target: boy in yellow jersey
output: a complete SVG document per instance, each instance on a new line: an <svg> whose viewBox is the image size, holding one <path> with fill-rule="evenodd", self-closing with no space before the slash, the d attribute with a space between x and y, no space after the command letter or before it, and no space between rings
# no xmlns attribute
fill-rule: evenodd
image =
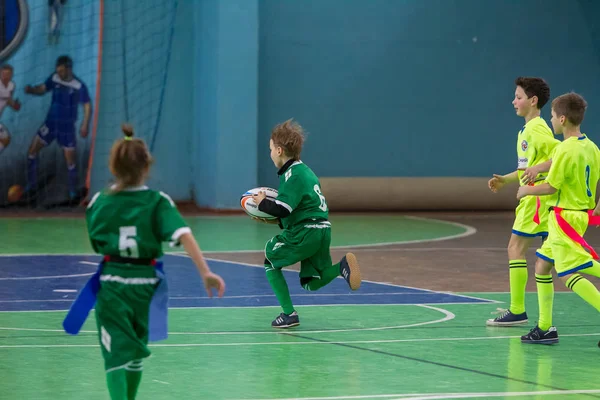
<svg viewBox="0 0 600 400"><path fill-rule="evenodd" d="M554 136L546 121L540 117L540 111L550 98L550 90L548 85L543 79L534 77L518 77L515 81L516 88L515 97L512 103L518 115L524 118L525 124L518 134L517 143L518 166L516 171L506 175L494 175L487 184L494 193L503 188L505 184L520 181L526 168L543 163L549 160L553 150L559 142ZM510 306L507 310L499 309L500 316L486 321L487 326L513 326L528 323L528 318L526 313L524 300L528 275L526 253L534 238L540 236L543 240L547 235L547 211L540 214L540 223L536 224L533 220L536 210L536 197L530 197L520 201L516 209L514 222L508 246L510 292L511 296ZM546 173L539 173L530 185L537 185L543 183Z"/></svg>
<svg viewBox="0 0 600 400"><path fill-rule="evenodd" d="M585 247L589 247L582 237L586 230L591 216L600 214L600 208L595 203L597 185L600 178L600 149L579 130L587 107L586 101L577 93L569 93L557 97L552 103L552 123L555 134L564 134L564 141L557 146L552 156L551 166L545 183L537 186L523 186L518 189L517 199L535 198L533 196L549 196L546 205L551 207L548 219L549 236L537 253L539 259L536 265L536 276L540 314L538 323L528 334L521 337L522 343L551 344L558 342L558 332L552 325L553 288L551 271L553 264L558 276L567 286L600 312L600 293L593 284L581 276L578 272L600 277L600 264L594 260L593 248L589 254Z"/></svg>

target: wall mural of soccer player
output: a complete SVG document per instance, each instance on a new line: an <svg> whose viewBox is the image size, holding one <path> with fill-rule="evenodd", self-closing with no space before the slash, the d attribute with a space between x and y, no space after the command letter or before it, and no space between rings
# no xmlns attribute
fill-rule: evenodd
<svg viewBox="0 0 600 400"><path fill-rule="evenodd" d="M54 72L47 78L45 82L36 86L26 85L25 90L26 94L42 95L48 92L52 93L51 105L45 120L32 141L28 151L27 174L27 184L24 195L26 201L31 202L35 200L38 187L37 173L38 165L38 157L40 150L51 143L56 139L58 143L63 149L68 171L68 180L69 200L71 205L77 205L85 193L80 189L76 165L76 139L75 126L78 116L78 106L82 103L84 113L79 132L82 138L88 137L92 108L87 87L83 81L73 74L73 63L70 57L65 54L57 58Z"/></svg>

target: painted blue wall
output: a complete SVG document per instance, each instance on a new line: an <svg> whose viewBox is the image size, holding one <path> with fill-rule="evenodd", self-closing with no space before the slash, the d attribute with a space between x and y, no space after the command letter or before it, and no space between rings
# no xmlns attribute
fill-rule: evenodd
<svg viewBox="0 0 600 400"><path fill-rule="evenodd" d="M159 188L178 200L191 199L191 155L190 148L192 137L193 94L191 89L194 70L192 49L194 41L193 18L194 3L187 1L143 0L124 0L123 2L105 1L101 94L96 142L92 175L92 191L97 191L111 183L112 178L108 169L108 159L111 147L115 140L122 137L120 126L123 121L130 121L136 129L136 136L143 138L150 145L156 131L153 153L155 161L149 182L152 187Z"/></svg>
<svg viewBox="0 0 600 400"><path fill-rule="evenodd" d="M599 94L600 32L598 28L599 6L592 0L529 0L500 2L473 0L315 0L293 1L269 0L169 0L126 0L124 9L115 2L106 2L102 96L93 183L98 189L111 179L105 166L110 146L120 135L118 126L125 117L125 102L141 137L150 140L158 123L158 134L153 151L156 161L150 184L168 192L177 200L193 199L198 205L216 208L237 208L240 193L253 186L277 184L276 171L267 153L270 128L292 116L305 126L308 136L303 158L320 177L371 176L448 176L479 177L515 170L516 134L524 122L513 111L514 78L519 75L543 76L550 83L553 97L573 89L587 97L590 107L583 129L600 142ZM162 104L157 103L159 88L166 81ZM128 101L124 95L124 76L128 76ZM126 37L126 72L121 38ZM121 16L132 22L123 30ZM173 42L167 38L174 21ZM541 114L548 119L548 106ZM142 45L150 40L150 51ZM163 62L170 53L169 65Z"/></svg>
<svg viewBox="0 0 600 400"><path fill-rule="evenodd" d="M108 170L108 159L112 143L121 136L120 123L131 120L137 131L136 135L146 140L149 145L155 140L152 149L155 162L148 185L166 191L176 200L193 200L200 206L216 208L236 207L241 192L256 185L257 176L258 28L258 2L247 0L204 0L200 1L178 0L126 0L122 2L105 2L105 22L100 111L91 189L95 191L111 183L112 178Z"/></svg>
<svg viewBox="0 0 600 400"><path fill-rule="evenodd" d="M270 128L279 121L295 116L309 132L303 159L321 176L452 176L477 177L514 170L516 166L516 132L524 122L513 113L514 78L519 75L537 75L548 79L553 96L574 89L587 97L590 107L584 127L591 132L591 137L600 140L600 95L596 89L600 83L598 48L591 33L600 16L598 5L591 1L582 8L579 3L562 0L481 1L477 0L369 0L324 1L320 0L290 1L262 0L260 12L260 57L259 142L268 142ZM266 150L259 153L259 179L261 184L273 184L277 181ZM585 13L593 7L595 16ZM548 106L542 116L549 117Z"/></svg>
<svg viewBox="0 0 600 400"><path fill-rule="evenodd" d="M241 193L257 185L257 174L258 34L258 0L204 0L197 3L194 15L195 38L194 57L195 70L193 91L194 95L194 118L192 136L192 185L194 200L198 206L216 208L232 208L237 206Z"/></svg>

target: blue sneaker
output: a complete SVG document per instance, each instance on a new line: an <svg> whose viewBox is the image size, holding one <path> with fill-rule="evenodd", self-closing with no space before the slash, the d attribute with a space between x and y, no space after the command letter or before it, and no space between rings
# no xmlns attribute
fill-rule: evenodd
<svg viewBox="0 0 600 400"><path fill-rule="evenodd" d="M536 325L527 335L521 336L521 342L527 344L541 344L548 345L555 344L559 342L557 330L556 328L552 326L546 331L542 330Z"/></svg>
<svg viewBox="0 0 600 400"><path fill-rule="evenodd" d="M340 274L346 281L352 290L356 290L360 287L361 283L361 273L360 268L355 255L352 253L348 253L340 260Z"/></svg>
<svg viewBox="0 0 600 400"><path fill-rule="evenodd" d="M271 326L274 328L289 328L294 327L299 325L299 317L296 311L288 315L282 312L272 323Z"/></svg>
<svg viewBox="0 0 600 400"><path fill-rule="evenodd" d="M519 314L514 314L509 310L498 308L495 313L502 314L495 318L486 320L486 326L516 326L528 323L528 318L526 312Z"/></svg>

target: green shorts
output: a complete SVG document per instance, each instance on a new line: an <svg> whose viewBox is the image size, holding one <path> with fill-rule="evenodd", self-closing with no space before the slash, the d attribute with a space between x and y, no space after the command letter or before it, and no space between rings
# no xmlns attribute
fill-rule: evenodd
<svg viewBox="0 0 600 400"><path fill-rule="evenodd" d="M587 250L567 236L560 227L557 221L555 212L551 211L548 221L549 235L547 239L536 253L538 257L554 264L558 276L564 276L592 266L593 264L593 257ZM576 230L579 235L583 236L588 227L589 217L587 212L563 210L560 215Z"/></svg>
<svg viewBox="0 0 600 400"><path fill-rule="evenodd" d="M105 266L100 278L101 286L97 296L95 313L100 343L106 371L122 368L133 361L148 357L151 353L147 347L149 333L148 329L150 304L158 282L153 267L129 265L125 267Z"/></svg>
<svg viewBox="0 0 600 400"><path fill-rule="evenodd" d="M332 262L330 251L331 235L331 224L327 221L319 221L321 222L307 223L289 230L287 229L267 242L265 249L265 258L273 267L280 269L301 262L300 278L321 277L321 271L331 266Z"/></svg>
<svg viewBox="0 0 600 400"><path fill-rule="evenodd" d="M512 229L512 233L519 236L528 237L535 237L540 236L545 238L548 234L548 208L543 200L539 212L540 221L539 225L533 221L536 210L536 201L537 197L533 196L528 196L521 199L515 211L515 219Z"/></svg>

